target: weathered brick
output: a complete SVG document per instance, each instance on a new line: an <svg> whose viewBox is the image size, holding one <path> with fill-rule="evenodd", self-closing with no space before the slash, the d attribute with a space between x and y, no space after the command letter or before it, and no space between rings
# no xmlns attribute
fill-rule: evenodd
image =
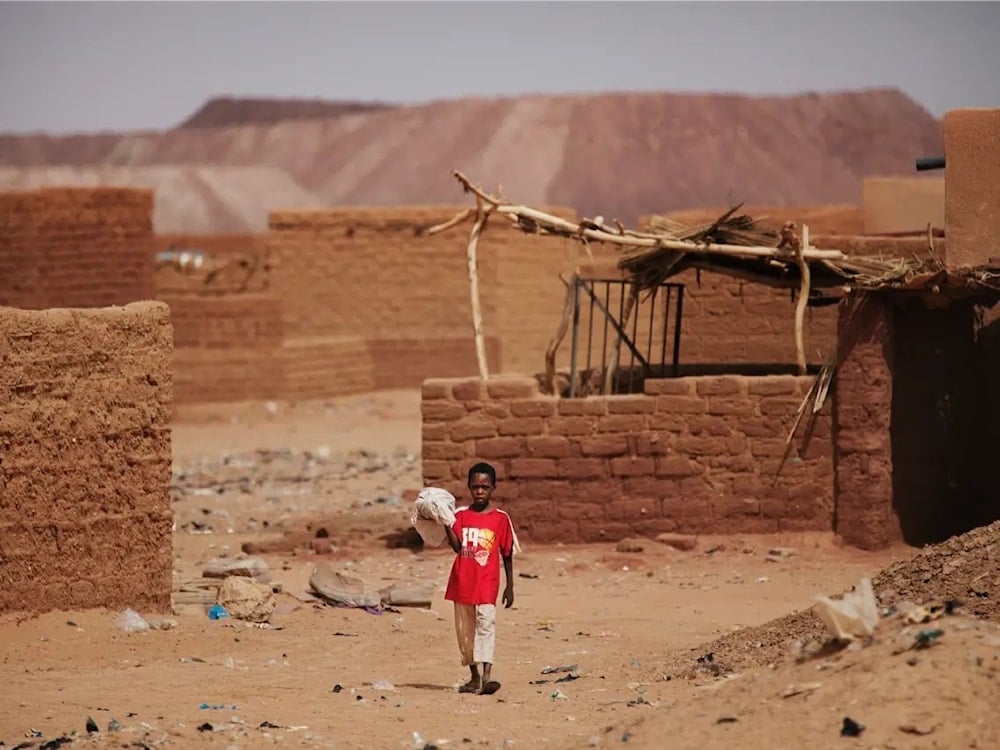
<svg viewBox="0 0 1000 750"><path fill-rule="evenodd" d="M656 466L654 458L650 457L628 456L630 457L619 457L611 459L611 471L614 476L642 476L654 474Z"/></svg>
<svg viewBox="0 0 1000 750"><path fill-rule="evenodd" d="M605 518L606 510L606 504L571 498L555 504L556 517L565 520L575 519L582 522L587 521L597 521Z"/></svg>
<svg viewBox="0 0 1000 750"><path fill-rule="evenodd" d="M460 442L472 439L485 438L493 437L497 436L497 425L491 420L473 417L469 417L451 425L451 429L450 436L453 441Z"/></svg>
<svg viewBox="0 0 1000 750"><path fill-rule="evenodd" d="M747 417L738 419L738 425L740 432L749 437L754 438L772 438L780 436L786 428L784 428L781 421L772 417Z"/></svg>
<svg viewBox="0 0 1000 750"><path fill-rule="evenodd" d="M777 397L766 397L761 399L758 405L759 413L764 416L786 417L793 418L797 412L801 403L800 399L785 398Z"/></svg>
<svg viewBox="0 0 1000 750"><path fill-rule="evenodd" d="M559 476L555 459L539 458L511 458L509 470L511 478L554 478Z"/></svg>
<svg viewBox="0 0 1000 750"><path fill-rule="evenodd" d="M658 455L665 455L670 451L671 433L665 432L654 431L652 432L646 432L637 436L636 453L641 456Z"/></svg>
<svg viewBox="0 0 1000 750"><path fill-rule="evenodd" d="M624 497L606 505L606 516L609 521L628 521L633 522L660 515L660 502L658 498L646 498Z"/></svg>
<svg viewBox="0 0 1000 750"><path fill-rule="evenodd" d="M490 397L496 399L522 399L540 395L537 382L534 378L526 377L506 377L490 380L487 385L487 390Z"/></svg>
<svg viewBox="0 0 1000 750"><path fill-rule="evenodd" d="M745 399L717 397L712 397L708 399L708 410L709 414L714 415L751 416L755 415L755 404Z"/></svg>
<svg viewBox="0 0 1000 750"><path fill-rule="evenodd" d="M556 411L556 399L552 398L540 398L536 399L514 400L509 402L510 412L515 417L546 417L554 415Z"/></svg>
<svg viewBox="0 0 1000 750"><path fill-rule="evenodd" d="M424 459L422 462L422 474L425 481L432 481L451 478L451 467L448 461L442 460L430 460Z"/></svg>
<svg viewBox="0 0 1000 750"><path fill-rule="evenodd" d="M794 376L764 376L762 377L752 377L747 379L749 394L759 396L791 395L797 393L797 378Z"/></svg>
<svg viewBox="0 0 1000 750"><path fill-rule="evenodd" d="M700 396L731 396L738 395L745 392L745 388L746 382L744 378L733 376L720 376L718 377L706 377L698 378L696 382L696 393Z"/></svg>
<svg viewBox="0 0 1000 750"><path fill-rule="evenodd" d="M528 455L532 457L542 457L561 458L570 456L570 443L568 438L563 436L532 436L527 438L527 445Z"/></svg>
<svg viewBox="0 0 1000 750"><path fill-rule="evenodd" d="M750 452L755 457L780 457L784 455L785 451L785 446L784 441L773 439L757 439L750 442Z"/></svg>
<svg viewBox="0 0 1000 750"><path fill-rule="evenodd" d="M548 433L554 435L586 435L593 432L595 425L594 419L589 417L580 416L578 417L556 417L548 419Z"/></svg>
<svg viewBox="0 0 1000 750"><path fill-rule="evenodd" d="M580 479L603 478L609 476L609 466L605 460L596 458L566 458L558 461L560 476L569 479Z"/></svg>
<svg viewBox="0 0 1000 750"><path fill-rule="evenodd" d="M510 458L524 455L525 451L524 439L517 437L495 437L475 441L475 452L477 456L484 458Z"/></svg>
<svg viewBox="0 0 1000 750"><path fill-rule="evenodd" d="M588 522L580 523L580 540L587 543L609 542L619 540L634 534L632 524L627 522L612 522L602 521L598 523Z"/></svg>
<svg viewBox="0 0 1000 750"><path fill-rule="evenodd" d="M448 424L444 423L424 423L422 426L422 441L447 440L449 435Z"/></svg>
<svg viewBox="0 0 1000 750"><path fill-rule="evenodd" d="M570 482L564 480L544 479L531 479L533 480L521 483L520 490L520 499L528 501L560 502L573 495L573 489Z"/></svg>
<svg viewBox="0 0 1000 750"><path fill-rule="evenodd" d="M651 414L655 412L656 402L654 398L644 395L626 395L610 397L607 402L607 407L608 413L614 415L618 414L623 415Z"/></svg>
<svg viewBox="0 0 1000 750"><path fill-rule="evenodd" d="M665 497L661 504L661 512L664 517L677 520L679 528L689 528L680 523L680 519L700 518L710 522L712 518L712 510L708 498L702 495L681 495L674 497Z"/></svg>
<svg viewBox="0 0 1000 750"><path fill-rule="evenodd" d="M644 416L640 414L616 414L598 418L597 432L612 433L644 430L646 426L646 420Z"/></svg>
<svg viewBox="0 0 1000 750"><path fill-rule="evenodd" d="M607 413L607 399L603 397L586 397L588 398L560 399L558 403L558 413L563 416L581 416L585 415L598 416Z"/></svg>
<svg viewBox="0 0 1000 750"><path fill-rule="evenodd" d="M466 445L440 441L438 442L424 442L422 445L422 455L425 460L444 460L463 459L467 454Z"/></svg>
<svg viewBox="0 0 1000 750"><path fill-rule="evenodd" d="M483 382L477 378L455 383L452 388L452 394L455 399L459 401L482 401L485 395L485 390Z"/></svg>
<svg viewBox="0 0 1000 750"><path fill-rule="evenodd" d="M483 412L490 417L497 419L503 419L511 417L509 406L505 403L501 402L486 402L483 407Z"/></svg>
<svg viewBox="0 0 1000 750"><path fill-rule="evenodd" d="M648 379L644 381L644 393L651 395L694 395L694 383L692 379L682 378L680 379Z"/></svg>
<svg viewBox="0 0 1000 750"><path fill-rule="evenodd" d="M715 415L692 415L688 421L689 428L692 434L699 435L705 434L718 437L720 436L724 437L732 434L731 426L727 422L725 418Z"/></svg>
<svg viewBox="0 0 1000 750"><path fill-rule="evenodd" d="M539 417L513 417L508 419L500 420L497 425L499 434L504 436L517 435L538 435L543 433L543 420Z"/></svg>
<svg viewBox="0 0 1000 750"><path fill-rule="evenodd" d="M657 403L656 408L658 413L675 414L698 414L706 412L706 405L705 400L694 396L665 395L657 397Z"/></svg>
<svg viewBox="0 0 1000 750"><path fill-rule="evenodd" d="M451 386L448 381L436 380L427 380L422 383L421 390L421 398L424 400L446 399L451 396Z"/></svg>
<svg viewBox="0 0 1000 750"><path fill-rule="evenodd" d="M628 446L625 435L608 435L597 437L572 438L579 445L582 456L619 456L627 453Z"/></svg>
<svg viewBox="0 0 1000 750"><path fill-rule="evenodd" d="M721 519L744 516L755 516L760 515L760 507L759 502L756 498L750 497L723 497L712 498L711 504L713 515L716 519Z"/></svg>
<svg viewBox="0 0 1000 750"><path fill-rule="evenodd" d="M680 456L669 456L657 458L656 475L659 476L673 478L679 478L688 477L698 472L696 464L692 463L688 458Z"/></svg>
<svg viewBox="0 0 1000 750"><path fill-rule="evenodd" d="M689 415L656 413L647 417L648 428L652 430L664 430L676 433L683 433L688 431L688 423Z"/></svg>
<svg viewBox="0 0 1000 750"><path fill-rule="evenodd" d="M675 440L675 449L678 454L692 456L702 456L721 455L730 453L726 438L701 437L689 436L681 436Z"/></svg>
<svg viewBox="0 0 1000 750"><path fill-rule="evenodd" d="M466 414L466 410L463 405L455 402L442 400L440 401L423 401L421 405L422 418L427 421L451 421L459 419Z"/></svg>

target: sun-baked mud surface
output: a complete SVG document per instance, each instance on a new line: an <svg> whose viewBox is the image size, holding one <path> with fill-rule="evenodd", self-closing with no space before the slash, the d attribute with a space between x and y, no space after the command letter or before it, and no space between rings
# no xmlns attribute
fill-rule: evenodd
<svg viewBox="0 0 1000 750"><path fill-rule="evenodd" d="M837 594L915 550L899 548L878 554L840 548L828 534L699 538L697 549L686 553L646 540L642 552L617 552L615 544L539 547L528 544L516 561L516 604L499 614L498 660L494 674L504 685L494 696L458 695L454 686L465 676L457 658L449 604L441 599L451 555L443 550L389 549L407 525L410 491L420 487L418 393L397 392L294 407L258 404L188 414L174 432L175 612L140 614L174 619L171 629L126 634L113 625L117 612L95 610L0 618L4 698L0 703L0 739L8 747L30 740L37 746L76 731L76 743L105 747L252 747L271 746L366 748L463 747L577 747L617 745L628 732L628 746L716 747L772 748L840 745L841 713L865 724L864 747L987 747L994 738L996 635L985 623L963 619L966 610L919 627L945 630L930 649L891 655L902 624L888 621L873 646L820 659L796 665L775 649L776 668L753 672L753 661L736 659L726 672L695 662L720 635L757 652L760 636L741 630L810 606L816 593ZM273 584L282 584L268 628L231 619L211 620L198 600L209 561L238 554L245 544L268 563ZM312 568L322 560L381 589L395 581L433 581L437 590L431 607L377 613L324 606L304 594ZM917 583L913 574L899 569L876 579L880 594L889 581L902 598L961 592ZM974 574L982 545L944 579L985 585ZM791 683L823 683L787 699L779 696ZM933 724L930 735L907 734L902 724ZM934 573L936 562L910 566L917 577ZM90 716L101 731L88 736L84 725ZM541 674L546 667L574 667L574 671ZM712 661L733 657L720 646ZM738 721L716 724L726 714ZM107 731L112 718L122 729Z"/></svg>

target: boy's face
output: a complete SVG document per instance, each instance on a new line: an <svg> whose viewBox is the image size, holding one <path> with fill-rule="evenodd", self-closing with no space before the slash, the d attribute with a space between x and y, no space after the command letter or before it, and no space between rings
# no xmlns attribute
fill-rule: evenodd
<svg viewBox="0 0 1000 750"><path fill-rule="evenodd" d="M477 510L483 508L489 503L495 488L490 476L484 473L477 473L472 476L469 482L469 490L473 501L472 508Z"/></svg>

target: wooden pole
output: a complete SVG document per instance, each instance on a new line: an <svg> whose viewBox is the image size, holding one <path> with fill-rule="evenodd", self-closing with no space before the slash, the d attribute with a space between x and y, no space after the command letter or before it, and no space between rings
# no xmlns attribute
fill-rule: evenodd
<svg viewBox="0 0 1000 750"><path fill-rule="evenodd" d="M482 315L478 283L478 273L477 250L478 241L492 211L494 206L484 207L482 201L477 199L477 206L476 219L471 232L467 250L467 261L470 289L475 345L479 371L481 379L485 382L489 380L489 373L483 331Z"/></svg>
<svg viewBox="0 0 1000 750"><path fill-rule="evenodd" d="M809 245L809 231L808 226L804 224L802 231L802 240L795 252L798 267L800 274L800 284L795 313L795 340L799 375L805 375L807 371L807 364L804 341L804 319L810 287L810 273L809 266L804 257Z"/></svg>

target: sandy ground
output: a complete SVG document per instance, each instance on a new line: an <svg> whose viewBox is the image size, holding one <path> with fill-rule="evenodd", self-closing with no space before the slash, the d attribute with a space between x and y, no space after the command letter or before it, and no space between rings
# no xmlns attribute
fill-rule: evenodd
<svg viewBox="0 0 1000 750"><path fill-rule="evenodd" d="M310 537L322 524L333 550L319 555L304 545L286 552L262 554L282 592L267 628L231 619L210 620L205 605L176 601L171 629L127 634L114 626L115 611L60 612L0 618L3 696L0 702L0 748L76 734L77 743L111 747L289 746L361 748L610 746L771 748L839 746L843 715L869 726L858 747L997 747L998 634L992 623L953 616L940 643L916 656L890 653L902 624L883 623L887 635L868 648L838 653L825 662L788 665L782 658L760 668L714 676L682 673L711 639L810 606L816 593L836 594L915 550L900 548L876 554L841 548L829 534L701 538L694 552L681 552L652 543L638 553L617 553L614 545L532 547L515 558L515 607L500 612L496 676L504 685L494 696L459 695L453 688L465 677L454 641L450 605L441 597L452 554L443 550L389 549L380 535L407 527L406 490L419 489L419 395L409 391L304 405L260 404L186 412L174 433L175 589L197 578L212 558L238 555L244 543L281 539L295 529ZM303 593L314 565L324 560L379 587L396 581L433 580L438 593L430 609L407 608L375 614L311 602ZM825 682L783 699L789 684ZM546 667L574 666L573 671L542 675ZM776 559L767 552L777 546L795 551ZM101 731L88 736L84 724L91 716ZM979 718L956 721L959 707ZM924 736L898 729L915 723ZM122 726L118 732L106 731L112 718Z"/></svg>

